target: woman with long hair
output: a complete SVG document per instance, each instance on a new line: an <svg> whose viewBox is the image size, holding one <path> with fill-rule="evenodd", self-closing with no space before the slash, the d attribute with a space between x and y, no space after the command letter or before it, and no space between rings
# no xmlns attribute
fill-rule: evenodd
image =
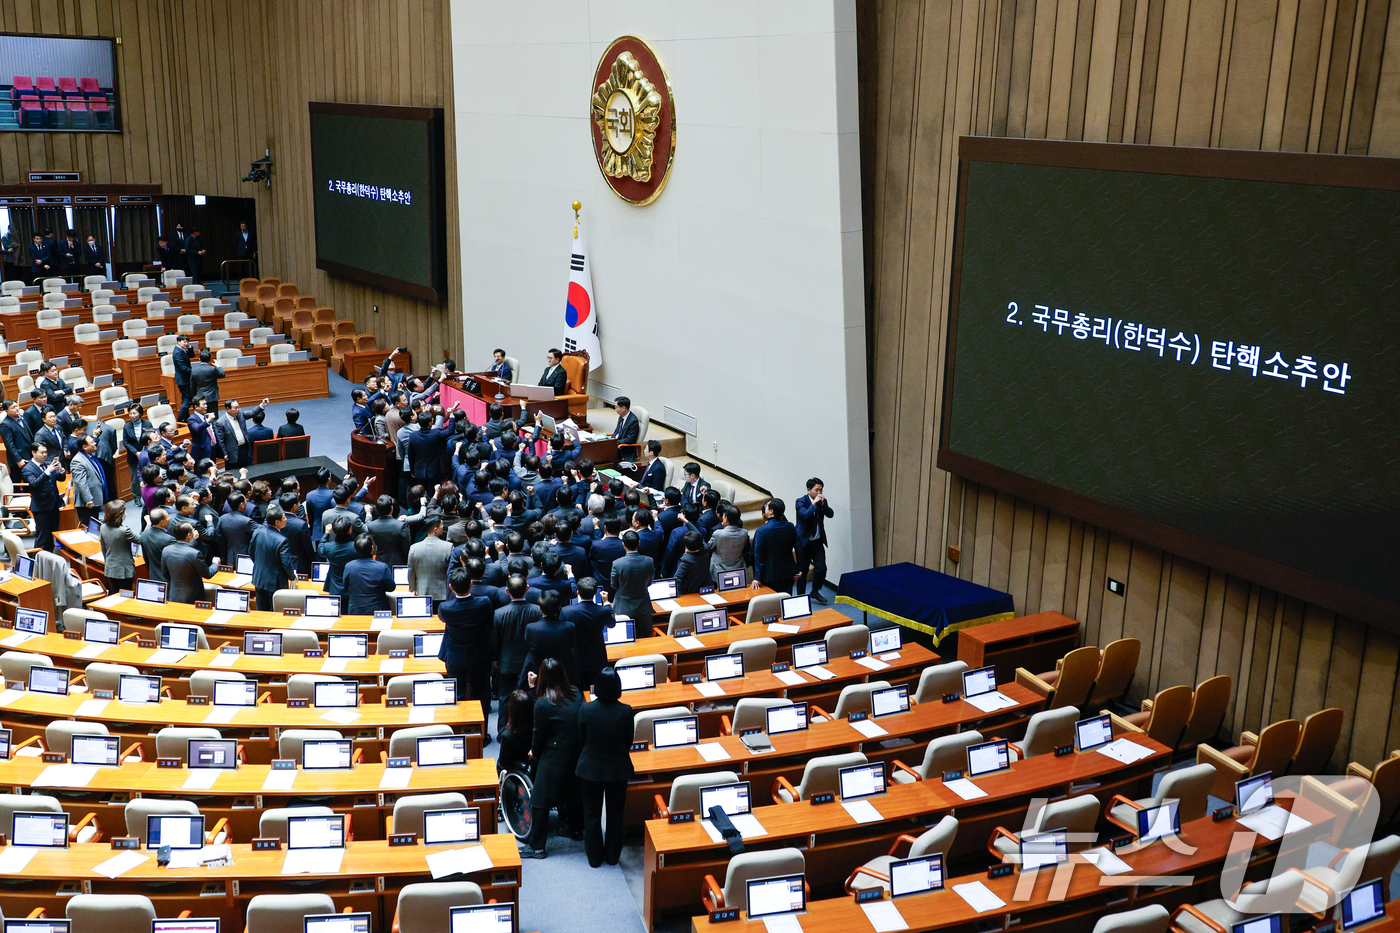
<svg viewBox="0 0 1400 933"><path fill-rule="evenodd" d="M102 524L98 534L103 558L105 575L110 593L116 593L121 590L132 590L135 576L135 560L130 546L138 541L134 531L124 525L125 503L118 499L104 504Z"/></svg>
<svg viewBox="0 0 1400 933"><path fill-rule="evenodd" d="M550 808L557 808L571 838L582 836L580 790L575 774L579 753L579 715L582 705L580 692L569 681L563 665L551 656L542 662L537 679L531 755L536 764L531 804L531 832L527 843L520 846L521 858L546 858Z"/></svg>
<svg viewBox="0 0 1400 933"><path fill-rule="evenodd" d="M508 697L505 718L506 725L499 731L498 738L500 745L497 755L498 774L507 770L528 771L533 732L533 719L535 698L523 689L517 689Z"/></svg>
<svg viewBox="0 0 1400 933"><path fill-rule="evenodd" d="M629 753L634 729L634 714L630 706L619 701L622 692L620 678L611 666L600 671L594 685L593 700L582 707L579 716L581 749L575 773L580 780L584 823L584 847L590 866L597 869L604 861L611 866L618 863L623 843L623 814L629 780L634 773ZM603 816L606 808L606 837L603 832Z"/></svg>

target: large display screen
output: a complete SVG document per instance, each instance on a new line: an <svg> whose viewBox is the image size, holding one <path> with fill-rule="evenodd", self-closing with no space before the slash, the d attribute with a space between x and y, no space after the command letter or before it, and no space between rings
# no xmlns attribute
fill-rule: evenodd
<svg viewBox="0 0 1400 933"><path fill-rule="evenodd" d="M0 132L119 132L121 123L113 39L108 37L62 37L0 32Z"/></svg>
<svg viewBox="0 0 1400 933"><path fill-rule="evenodd" d="M429 301L442 301L444 291L444 222L443 125L441 109L309 102L317 267L335 274Z"/></svg>
<svg viewBox="0 0 1400 933"><path fill-rule="evenodd" d="M1361 619L1400 628L1400 276L1400 160L964 138L939 465L947 469Z"/></svg>

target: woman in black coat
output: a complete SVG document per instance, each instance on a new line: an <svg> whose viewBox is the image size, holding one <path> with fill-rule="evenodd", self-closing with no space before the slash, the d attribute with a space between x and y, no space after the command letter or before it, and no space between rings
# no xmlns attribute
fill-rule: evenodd
<svg viewBox="0 0 1400 933"><path fill-rule="evenodd" d="M610 865L617 865L623 843L623 817L627 788L634 769L630 759L634 714L631 706L619 702L621 691L620 678L611 666L600 671L594 686L594 700L583 706L579 714L579 726L581 750L575 774L580 779L584 820L584 847L590 866L596 868L605 861ZM605 838L602 827L604 807L606 811L607 832Z"/></svg>
<svg viewBox="0 0 1400 933"><path fill-rule="evenodd" d="M519 847L522 858L544 858L549 826L549 810L557 807L570 836L576 838L582 835L579 788L575 774L579 753L579 713L582 707L581 694L569 681L563 665L553 658L546 658L538 675L531 756L536 762L531 803L531 830L527 843Z"/></svg>

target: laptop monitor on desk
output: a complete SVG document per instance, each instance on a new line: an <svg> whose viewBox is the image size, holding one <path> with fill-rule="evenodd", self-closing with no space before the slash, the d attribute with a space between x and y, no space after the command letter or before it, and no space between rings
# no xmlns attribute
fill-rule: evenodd
<svg viewBox="0 0 1400 933"><path fill-rule="evenodd" d="M110 735L73 735L72 739L70 759L72 764L103 767L115 767L119 765L119 737Z"/></svg>
<svg viewBox="0 0 1400 933"><path fill-rule="evenodd" d="M781 600L781 614L783 621L787 622L806 618L812 615L810 596L805 594L798 596L787 597Z"/></svg>
<svg viewBox="0 0 1400 933"><path fill-rule="evenodd" d="M997 687L995 666L988 666L964 672L962 676L964 698L975 696L996 691Z"/></svg>
<svg viewBox="0 0 1400 933"><path fill-rule="evenodd" d="M171 849L188 850L203 848L204 843L204 816L184 814L148 814L147 819L147 848L153 850L168 845Z"/></svg>
<svg viewBox="0 0 1400 933"><path fill-rule="evenodd" d="M893 861L889 866L891 897L896 898L911 895L943 890L944 884L943 858L941 853L935 852L926 856Z"/></svg>
<svg viewBox="0 0 1400 933"><path fill-rule="evenodd" d="M613 645L628 644L635 642L635 622L629 618L618 618L604 630L604 643L609 646Z"/></svg>
<svg viewBox="0 0 1400 933"><path fill-rule="evenodd" d="M666 719L658 719L653 722L653 747L658 750L668 748L698 745L698 717L692 715Z"/></svg>
<svg viewBox="0 0 1400 933"><path fill-rule="evenodd" d="M313 683L314 692L313 705L318 708L351 708L358 707L359 703L358 683L350 681L325 681Z"/></svg>
<svg viewBox="0 0 1400 933"><path fill-rule="evenodd" d="M980 777L1009 769L1010 765L1008 742L1004 740L996 740L990 742L972 745L967 748L968 765L967 770L967 778Z"/></svg>
<svg viewBox="0 0 1400 933"><path fill-rule="evenodd" d="M1170 836L1180 836L1181 829L1178 800L1168 800L1157 806L1136 810L1137 826L1137 841L1139 845L1146 845Z"/></svg>
<svg viewBox="0 0 1400 933"><path fill-rule="evenodd" d="M35 666L30 668L28 683L28 690L32 692L59 695L67 695L71 670L58 668L47 668Z"/></svg>
<svg viewBox="0 0 1400 933"><path fill-rule="evenodd" d="M368 642L368 634L327 634L327 656L334 658L367 658Z"/></svg>
<svg viewBox="0 0 1400 933"><path fill-rule="evenodd" d="M1036 871L1042 868L1054 866L1066 861L1068 857L1067 839L1068 833L1064 828L1040 833L1023 835L1020 840L1020 871L1025 872Z"/></svg>
<svg viewBox="0 0 1400 933"><path fill-rule="evenodd" d="M478 808L451 808L423 810L423 845L474 843L480 841L480 812Z"/></svg>
<svg viewBox="0 0 1400 933"><path fill-rule="evenodd" d="M49 614L46 610L39 610L23 608L15 608L14 630L34 635L43 635L47 633Z"/></svg>
<svg viewBox="0 0 1400 933"><path fill-rule="evenodd" d="M119 702L133 704L159 703L161 698L161 691L162 685L160 676L146 675L119 675L117 698Z"/></svg>
<svg viewBox="0 0 1400 933"><path fill-rule="evenodd" d="M10 838L10 845L21 846L55 848L68 848L68 817L66 813L27 811L13 811Z"/></svg>
<svg viewBox="0 0 1400 933"><path fill-rule="evenodd" d="M243 638L243 653L250 656L273 657L280 657L283 653L282 634L275 632L245 632Z"/></svg>
<svg viewBox="0 0 1400 933"><path fill-rule="evenodd" d="M766 724L765 731L769 736L791 732L807 730L809 723L809 707L805 704L790 704L783 706L770 707L765 710Z"/></svg>
<svg viewBox="0 0 1400 933"><path fill-rule="evenodd" d="M740 678L745 675L743 654L722 654L705 657L705 681L712 682Z"/></svg>
<svg viewBox="0 0 1400 933"><path fill-rule="evenodd" d="M650 664L634 665L621 666L614 668L621 683L621 689L625 692L646 689L651 689L655 687L655 668Z"/></svg>
<svg viewBox="0 0 1400 933"><path fill-rule="evenodd" d="M653 601L677 598L677 582L673 577L654 581L648 585L648 597Z"/></svg>
<svg viewBox="0 0 1400 933"><path fill-rule="evenodd" d="M413 656L417 659L430 658L437 658L445 633L420 633L414 635L414 652Z"/></svg>
<svg viewBox="0 0 1400 933"><path fill-rule="evenodd" d="M341 814L331 815L291 816L287 817L287 850L306 849L332 849L345 847L345 816Z"/></svg>
<svg viewBox="0 0 1400 933"><path fill-rule="evenodd" d="M1231 933L1282 933L1283 927L1281 914L1274 913L1255 917L1231 925Z"/></svg>
<svg viewBox="0 0 1400 933"><path fill-rule="evenodd" d="M446 933L513 933L516 924L515 917L516 905L512 902L502 903L452 907L448 909L449 927Z"/></svg>
<svg viewBox="0 0 1400 933"><path fill-rule="evenodd" d="M212 701L215 706L256 707L258 694L258 685L256 681L246 680L214 680Z"/></svg>
<svg viewBox="0 0 1400 933"><path fill-rule="evenodd" d="M885 767L883 762L875 762L842 768L838 772L839 797L843 801L862 799L885 794L887 789Z"/></svg>
<svg viewBox="0 0 1400 933"><path fill-rule="evenodd" d="M804 912L806 907L805 873L747 880L746 887L748 908L747 919L754 920L774 916Z"/></svg>
<svg viewBox="0 0 1400 933"><path fill-rule="evenodd" d="M694 613L694 634L699 635L727 631L729 625L727 615L723 609L715 609Z"/></svg>
<svg viewBox="0 0 1400 933"><path fill-rule="evenodd" d="M187 740L187 768L192 769L236 770L238 766L237 741L233 739L192 739Z"/></svg>
<svg viewBox="0 0 1400 933"><path fill-rule="evenodd" d="M1383 879L1377 878L1358 885L1342 899L1341 909L1343 930L1349 931L1383 918L1386 914L1386 905L1383 888Z"/></svg>
<svg viewBox="0 0 1400 933"><path fill-rule="evenodd" d="M721 571L718 576L717 590L722 591L743 589L747 586L746 571L741 569L734 571Z"/></svg>
<svg viewBox="0 0 1400 933"><path fill-rule="evenodd" d="M819 640L794 645L792 649L793 655L793 666L799 669L823 665L828 662L827 646L824 640Z"/></svg>
<svg viewBox="0 0 1400 933"><path fill-rule="evenodd" d="M1077 721L1075 725L1075 747L1078 752L1090 751L1103 746L1113 741L1111 716L1106 714L1086 719Z"/></svg>
<svg viewBox="0 0 1400 933"><path fill-rule="evenodd" d="M247 613L249 605L249 595L246 591L230 589L219 589L215 591L214 607L217 611Z"/></svg>

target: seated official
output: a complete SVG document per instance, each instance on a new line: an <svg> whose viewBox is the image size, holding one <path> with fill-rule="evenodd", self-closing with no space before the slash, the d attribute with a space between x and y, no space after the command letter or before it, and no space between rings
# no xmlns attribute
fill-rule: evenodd
<svg viewBox="0 0 1400 933"><path fill-rule="evenodd" d="M562 365L562 353L557 348L553 348L548 351L547 358L547 366L539 380L538 385L552 387L556 397L567 392L567 374Z"/></svg>
<svg viewBox="0 0 1400 933"><path fill-rule="evenodd" d="M295 408L290 408L285 412L286 423L277 429L276 436L280 438L306 436L307 432L299 423L299 411Z"/></svg>
<svg viewBox="0 0 1400 933"><path fill-rule="evenodd" d="M506 360L506 355L503 349L498 348L493 351L493 363L488 371L493 375L506 382L511 382L513 373L509 364Z"/></svg>
<svg viewBox="0 0 1400 933"><path fill-rule="evenodd" d="M640 434L640 423L636 415L631 411L630 400L627 396L618 396L614 402L618 420L614 430L610 436L620 444L637 445Z"/></svg>

